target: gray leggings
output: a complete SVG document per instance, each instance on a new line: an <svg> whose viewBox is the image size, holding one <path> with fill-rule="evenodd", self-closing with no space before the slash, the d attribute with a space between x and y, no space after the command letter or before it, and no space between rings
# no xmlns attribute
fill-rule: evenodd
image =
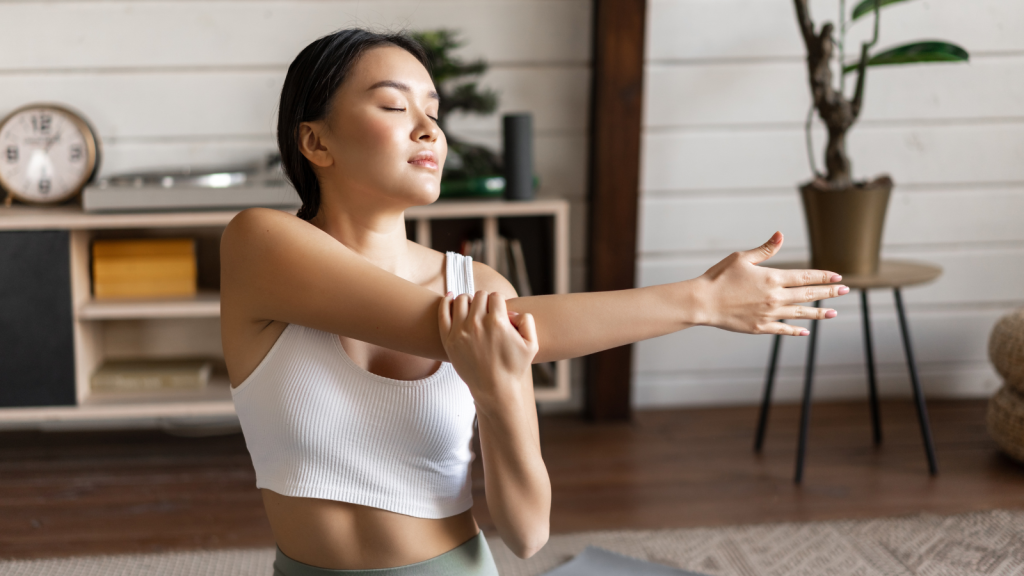
<svg viewBox="0 0 1024 576"><path fill-rule="evenodd" d="M420 562L399 567L363 570L339 570L319 568L299 562L288 557L277 547L273 576L463 576L499 576L490 550L483 533L479 532L476 536L455 548L436 557Z"/></svg>

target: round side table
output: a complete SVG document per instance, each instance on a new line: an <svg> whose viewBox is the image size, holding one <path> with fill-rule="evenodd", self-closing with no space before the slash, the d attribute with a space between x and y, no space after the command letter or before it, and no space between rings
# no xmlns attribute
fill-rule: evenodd
<svg viewBox="0 0 1024 576"><path fill-rule="evenodd" d="M926 263L890 260L881 261L878 273L871 275L844 275L841 283L853 290L860 290L863 325L865 359L867 366L870 404L875 446L880 445L882 440L867 293L869 289L892 288L922 436L930 474L937 475L937 465L925 401L921 390L911 344L901 292L902 288L931 282L942 274L941 267ZM794 481L799 484L802 480L809 422L817 335L817 320L812 320L811 324L806 365L795 476ZM782 335L775 335L770 358L755 440L755 452L760 452L763 446ZM801 269L810 268L807 262L789 262L773 263L769 261L765 266L783 269ZM815 302L814 306L819 307L821 302Z"/></svg>

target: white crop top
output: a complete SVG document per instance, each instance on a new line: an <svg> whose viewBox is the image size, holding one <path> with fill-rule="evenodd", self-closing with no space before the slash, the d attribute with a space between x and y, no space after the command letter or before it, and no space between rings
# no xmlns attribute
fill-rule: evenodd
<svg viewBox="0 0 1024 576"><path fill-rule="evenodd" d="M347 355L337 335L290 323L251 375L232 391L233 401L255 469L258 488L266 488L283 495L344 501L422 518L444 518L464 512L472 506L470 464L475 457L470 446L476 412L473 397L450 363L444 362L436 372L421 380L403 381L375 375L357 366ZM472 259L449 251L446 256L446 287L455 294L474 293Z"/></svg>

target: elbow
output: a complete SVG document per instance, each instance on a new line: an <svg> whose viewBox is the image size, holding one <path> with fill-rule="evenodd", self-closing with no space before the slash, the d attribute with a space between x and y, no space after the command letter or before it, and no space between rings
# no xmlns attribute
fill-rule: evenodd
<svg viewBox="0 0 1024 576"><path fill-rule="evenodd" d="M522 559L527 559L533 556L544 547L548 540L549 536L549 525L545 522L543 526L539 526L527 534L522 534L508 542L505 543L515 555Z"/></svg>

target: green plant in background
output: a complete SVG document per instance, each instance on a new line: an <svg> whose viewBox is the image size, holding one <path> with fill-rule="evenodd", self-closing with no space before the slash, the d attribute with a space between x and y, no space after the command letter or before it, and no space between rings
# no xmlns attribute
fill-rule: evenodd
<svg viewBox="0 0 1024 576"><path fill-rule="evenodd" d="M920 41L900 45L872 54L872 50L879 39L880 8L909 0L863 0L857 4L848 21L846 17L846 0L839 0L839 34L831 22L826 22L817 34L808 9L808 0L794 0L798 21L807 51L807 61L813 102L805 124L807 148L812 171L819 185L834 190L845 190L855 187L845 145L846 134L858 118L862 107L866 69L872 66L945 61L968 61L969 55L962 47L943 41ZM874 14L874 27L872 40L862 43L859 58L850 64L844 61L844 47L847 28L863 17ZM828 141L825 154L825 175L820 174L815 164L811 133L811 122L815 109L828 128ZM845 97L846 74L856 73L856 82L851 100ZM832 66L837 61L839 72L838 86L834 86Z"/></svg>
<svg viewBox="0 0 1024 576"><path fill-rule="evenodd" d="M480 87L477 80L487 69L487 63L481 59L467 63L451 54L464 44L455 31L447 29L416 32L411 36L422 45L427 53L434 81L440 96L439 124L446 134L448 143L448 155L443 175L442 196L452 186L471 180L484 182L502 174L502 159L494 152L482 146L465 142L448 133L446 122L449 114L458 111L477 114L491 114L497 107L497 94L491 90ZM504 180L498 192L504 189Z"/></svg>

